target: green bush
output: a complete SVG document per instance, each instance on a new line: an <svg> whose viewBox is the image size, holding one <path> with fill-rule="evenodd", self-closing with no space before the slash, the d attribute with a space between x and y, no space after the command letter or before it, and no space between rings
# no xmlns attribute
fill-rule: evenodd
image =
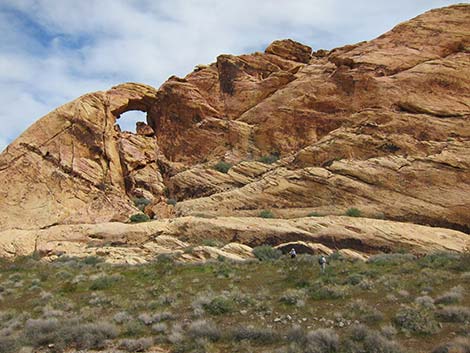
<svg viewBox="0 0 470 353"><path fill-rule="evenodd" d="M26 342L34 347L46 346L53 343L57 349L70 348L75 347L80 349L97 348L104 348L106 340L117 336L118 332L114 325L106 323L81 323L75 319L59 321L56 319L36 319L38 320L29 319L25 325L24 334Z"/></svg>
<svg viewBox="0 0 470 353"><path fill-rule="evenodd" d="M166 202L168 205L172 205L175 206L177 204L177 200L170 198L169 199L168 198Z"/></svg>
<svg viewBox="0 0 470 353"><path fill-rule="evenodd" d="M202 304L203 309L208 313L214 315L219 315L228 313L232 311L233 310L233 306L232 301L228 298L224 296L216 296L211 299L210 302Z"/></svg>
<svg viewBox="0 0 470 353"><path fill-rule="evenodd" d="M275 218L275 217L274 213L270 210L264 210L260 212L259 217L268 219Z"/></svg>
<svg viewBox="0 0 470 353"><path fill-rule="evenodd" d="M258 343L259 344L271 344L275 342L279 339L279 335L270 328L260 328L244 326L238 326L231 330L230 337L235 341L239 341L246 340Z"/></svg>
<svg viewBox="0 0 470 353"><path fill-rule="evenodd" d="M448 291L441 295L436 298L435 301L436 304L443 304L445 305L450 304L454 304L460 302L463 298L463 296L464 290L462 286L458 286L452 288Z"/></svg>
<svg viewBox="0 0 470 353"><path fill-rule="evenodd" d="M319 329L307 333L306 337L306 341L305 352L312 353L335 353L339 351L339 338L335 331L331 329Z"/></svg>
<svg viewBox="0 0 470 353"><path fill-rule="evenodd" d="M451 306L440 309L436 314L436 318L437 317L439 321L446 322L463 322L470 321L470 308L461 306Z"/></svg>
<svg viewBox="0 0 470 353"><path fill-rule="evenodd" d="M353 217L361 217L362 214L360 210L356 208L352 207L354 208L349 208L345 213L346 216Z"/></svg>
<svg viewBox="0 0 470 353"><path fill-rule="evenodd" d="M117 280L116 278L112 276L104 275L105 276L101 276L93 281L90 286L90 290L104 290L110 288Z"/></svg>
<svg viewBox="0 0 470 353"><path fill-rule="evenodd" d="M439 329L438 323L435 319L432 311L426 308L417 306L411 307L410 305L399 310L396 314L393 320L394 324L403 331L421 335L430 335L436 333Z"/></svg>
<svg viewBox="0 0 470 353"><path fill-rule="evenodd" d="M262 261L276 260L282 256L282 252L279 250L272 247L268 245L262 245L264 246L259 246L254 248L252 251L255 257Z"/></svg>
<svg viewBox="0 0 470 353"><path fill-rule="evenodd" d="M268 155L263 156L257 161L267 164L272 164L278 161L280 157L280 154L277 152L275 152Z"/></svg>
<svg viewBox="0 0 470 353"><path fill-rule="evenodd" d="M134 198L133 200L134 204L139 210L143 211L147 205L148 205L152 202L151 201L144 197L139 197L141 198Z"/></svg>
<svg viewBox="0 0 470 353"><path fill-rule="evenodd" d="M441 252L437 252L429 254L424 257L420 260L420 265L425 268L444 269L448 269L455 266L456 262L461 258L460 254L452 252L447 252L443 251Z"/></svg>
<svg viewBox="0 0 470 353"><path fill-rule="evenodd" d="M146 214L142 213L137 213L139 214L135 214L130 217L130 221L131 223L135 223L146 222L150 220L150 219Z"/></svg>
<svg viewBox="0 0 470 353"><path fill-rule="evenodd" d="M232 164L223 161L219 161L214 167L214 169L222 173L228 173L232 166Z"/></svg>
<svg viewBox="0 0 470 353"><path fill-rule="evenodd" d="M103 262L103 259L97 256L88 256L82 259L83 263L87 265L91 265L93 266L98 264L99 263Z"/></svg>
<svg viewBox="0 0 470 353"><path fill-rule="evenodd" d="M361 322L371 324L377 323L383 320L384 316L379 310L360 299L359 299L352 302L347 305L348 311L347 309L346 317L352 319L357 319Z"/></svg>
<svg viewBox="0 0 470 353"><path fill-rule="evenodd" d="M279 300L283 303L287 305L298 305L303 303L303 298L305 297L305 293L303 290L291 289L287 289L281 296Z"/></svg>
<svg viewBox="0 0 470 353"><path fill-rule="evenodd" d="M141 352L145 351L153 345L153 340L150 338L141 338L137 339L127 339L121 340L119 344L119 348L125 351L130 352Z"/></svg>
<svg viewBox="0 0 470 353"><path fill-rule="evenodd" d="M203 320L198 320L191 323L188 328L188 336L194 339L207 339L211 341L216 341L221 338L222 334L220 330L214 322Z"/></svg>
<svg viewBox="0 0 470 353"><path fill-rule="evenodd" d="M19 347L19 343L18 340L13 337L7 336L8 337L0 336L0 353L12 353L17 351Z"/></svg>

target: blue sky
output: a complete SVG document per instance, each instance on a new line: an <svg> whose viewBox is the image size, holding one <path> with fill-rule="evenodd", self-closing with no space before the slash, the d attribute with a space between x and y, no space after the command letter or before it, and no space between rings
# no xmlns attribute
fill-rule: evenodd
<svg viewBox="0 0 470 353"><path fill-rule="evenodd" d="M146 83L158 88L170 75L186 76L197 64L214 62L217 55L224 53L237 54L261 51L274 39L291 38L316 48L329 49L343 45L372 39L389 30L398 23L414 17L429 9L453 4L459 1L437 0L359 0L353 1L341 0L240 0L234 1L214 0L0 0L0 146L0 151L32 123L58 106L88 92L107 89L116 84L129 81ZM124 129L132 129L136 117L123 117L120 122Z"/></svg>

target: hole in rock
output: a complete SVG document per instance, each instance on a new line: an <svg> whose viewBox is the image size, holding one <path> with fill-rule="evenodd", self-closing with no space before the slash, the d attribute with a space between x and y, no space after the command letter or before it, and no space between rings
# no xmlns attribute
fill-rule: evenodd
<svg viewBox="0 0 470 353"><path fill-rule="evenodd" d="M117 119L116 124L120 126L121 131L125 131L133 133L136 133L136 123L138 122L142 122L147 123L147 113L143 111L136 110L132 110L121 114L119 118Z"/></svg>

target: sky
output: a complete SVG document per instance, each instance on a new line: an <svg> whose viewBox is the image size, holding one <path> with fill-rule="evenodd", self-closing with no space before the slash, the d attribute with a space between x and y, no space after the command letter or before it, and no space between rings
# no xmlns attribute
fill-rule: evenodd
<svg viewBox="0 0 470 353"><path fill-rule="evenodd" d="M263 51L273 40L290 38L310 46L314 49L328 49L365 40L370 40L389 30L399 23L412 18L430 9L467 1L431 0L229 0L0 0L0 125L0 152L34 122L55 108L88 92L105 90L121 82L139 82L158 87L171 75L186 76L196 65L214 62L219 54L239 54ZM132 131L136 120L143 118L129 112L120 121L121 128Z"/></svg>

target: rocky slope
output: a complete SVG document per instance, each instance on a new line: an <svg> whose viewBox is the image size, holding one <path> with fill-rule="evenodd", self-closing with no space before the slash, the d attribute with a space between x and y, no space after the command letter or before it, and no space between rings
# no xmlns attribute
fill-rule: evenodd
<svg viewBox="0 0 470 353"><path fill-rule="evenodd" d="M143 84L125 83L107 91L87 94L55 110L36 122L0 155L0 227L2 244L29 239L42 229L59 225L126 221L137 212L134 199L149 200L145 212L160 219L193 215L239 217L235 221L257 227L260 221L246 216L256 216L264 209L271 209L278 217L290 219L276 221L276 232L286 241L307 239L290 227L311 212L323 215L341 215L350 207L361 209L363 216L453 229L452 236L467 242L470 223L470 5L456 5L431 11L398 26L374 40L331 50L312 51L311 47L289 40L274 41L264 52L238 56L220 55L215 63L197 66L186 78L172 77L157 90ZM136 134L119 131L120 114L130 110L147 112L147 122L138 125ZM202 238L214 225L197 228L202 219L191 217L178 221L188 225L180 233ZM390 242L400 247L408 236L408 224L396 223ZM341 220L361 229L376 221L365 219ZM231 164L227 174L213 168L220 160ZM74 234L88 241L78 226L70 226L65 233ZM421 234L441 234L441 229L419 228ZM322 238L319 242L337 248L348 248L352 245L333 245ZM336 235L354 239L342 228ZM165 227L167 221L159 221L150 227ZM167 199L176 199L176 207L167 203ZM361 251L381 250L365 246ZM359 244L364 242L360 235L355 235ZM115 225L106 223L110 233ZM420 243L419 233L414 241Z"/></svg>

